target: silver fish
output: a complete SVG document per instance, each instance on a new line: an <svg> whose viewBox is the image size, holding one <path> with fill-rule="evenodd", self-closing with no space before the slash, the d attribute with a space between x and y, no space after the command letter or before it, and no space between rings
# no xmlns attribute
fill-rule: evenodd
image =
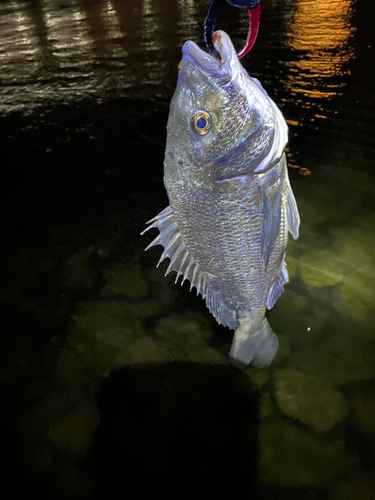
<svg viewBox="0 0 375 500"><path fill-rule="evenodd" d="M281 112L267 94L258 80L250 77L239 61L229 36L224 31L217 31L213 37L215 48L221 56L219 60L203 51L192 41L187 41L183 46L177 86L170 105L164 165L164 182L171 204L151 221L143 233L152 228L158 228L160 233L146 249L161 244L164 248L158 266L167 256L170 260L166 273L177 271L176 283L180 274L203 296L209 309L218 322L235 330L230 356L235 360L258 367L268 366L277 354L278 340L265 317L266 309L272 308L283 291L288 275L284 258L289 230L295 240L298 236L300 220L294 196L289 182L284 149L287 142L287 126Z"/></svg>

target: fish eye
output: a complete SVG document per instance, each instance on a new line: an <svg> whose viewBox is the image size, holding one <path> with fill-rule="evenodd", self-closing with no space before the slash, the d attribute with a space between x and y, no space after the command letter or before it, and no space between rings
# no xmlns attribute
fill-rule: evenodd
<svg viewBox="0 0 375 500"><path fill-rule="evenodd" d="M200 135L204 135L207 134L210 129L211 125L211 119L210 114L205 111L201 110L197 110L199 111L196 111L193 117L193 122L195 131Z"/></svg>

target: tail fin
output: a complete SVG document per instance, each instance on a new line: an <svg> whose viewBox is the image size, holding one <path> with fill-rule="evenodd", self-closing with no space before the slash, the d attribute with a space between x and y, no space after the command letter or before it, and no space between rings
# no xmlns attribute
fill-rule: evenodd
<svg viewBox="0 0 375 500"><path fill-rule="evenodd" d="M272 330L266 318L263 318L261 322L255 321L251 316L238 321L240 324L236 330L234 336L230 353L231 358L247 365L251 363L253 367L261 368L270 365L276 355L278 348L278 339L276 335Z"/></svg>

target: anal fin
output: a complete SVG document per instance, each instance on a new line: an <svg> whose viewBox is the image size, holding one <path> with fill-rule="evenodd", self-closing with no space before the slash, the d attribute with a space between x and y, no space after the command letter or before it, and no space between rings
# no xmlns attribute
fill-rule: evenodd
<svg viewBox="0 0 375 500"><path fill-rule="evenodd" d="M206 303L212 315L214 316L218 323L230 328L231 329L236 329L238 326L238 322L237 317L235 311L227 307L219 297L213 294L212 295L208 289L206 297Z"/></svg>
<svg viewBox="0 0 375 500"><path fill-rule="evenodd" d="M270 290L267 300L266 306L268 310L272 308L278 299L284 291L284 284L289 282L289 278L285 261L285 254L284 256L281 269L277 276L277 278L274 282Z"/></svg>

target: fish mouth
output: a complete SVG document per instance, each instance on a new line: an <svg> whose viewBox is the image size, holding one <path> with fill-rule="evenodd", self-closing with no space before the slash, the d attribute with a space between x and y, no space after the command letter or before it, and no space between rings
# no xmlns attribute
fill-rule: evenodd
<svg viewBox="0 0 375 500"><path fill-rule="evenodd" d="M224 77L229 75L229 79L233 78L234 70L235 66L239 63L234 47L228 35L223 31L219 30L214 33L212 38L214 46L221 58L219 59L201 49L192 41L186 41L182 49L182 59L193 63L204 73L211 76Z"/></svg>

